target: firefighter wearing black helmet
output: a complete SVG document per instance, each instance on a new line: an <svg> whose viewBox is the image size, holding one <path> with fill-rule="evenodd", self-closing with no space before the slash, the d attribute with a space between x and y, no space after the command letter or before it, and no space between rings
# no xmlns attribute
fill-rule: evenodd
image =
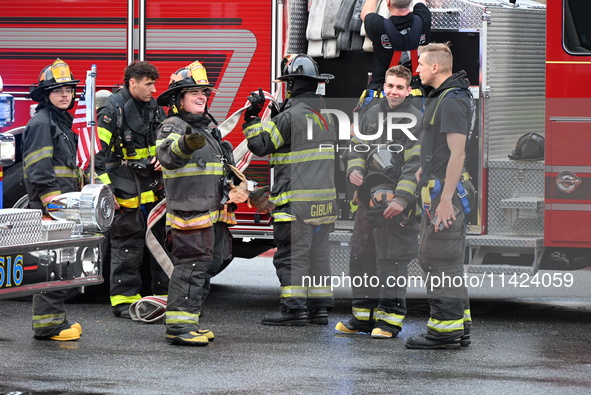
<svg viewBox="0 0 591 395"><path fill-rule="evenodd" d="M248 143L248 148L255 154L261 156L270 155L270 165L274 167L274 184L269 198L277 207L272 213L273 220L274 238L277 248L273 261L281 286L280 311L265 316L261 323L265 325L283 325L304 326L309 322L326 325L328 321L328 311L333 307L334 301L329 285L319 284L317 280L331 275L328 254L328 237L337 216L336 195L334 180L334 147L336 140L336 128L330 119L320 113L321 99L316 93L319 83L334 78L328 74L319 74L316 62L308 55L287 56L283 63L283 74L278 80L285 82L288 100L284 103L283 110L268 122L262 123L258 116L265 99L253 93L250 98L253 103L246 115L243 131Z"/></svg>
<svg viewBox="0 0 591 395"><path fill-rule="evenodd" d="M400 332L406 313L405 295L409 261L416 257L418 248L418 222L413 219L417 212L414 194L416 187L415 174L419 167L420 137L422 114L407 97L411 92L411 71L399 65L387 70L383 89L385 97L367 111L362 119L359 129L363 135L373 135L378 129L383 132L376 140L366 141L353 137L354 143L364 143L379 146L368 153L361 149L353 149L349 157L347 173L349 181L357 187L357 198L359 206L356 212L353 234L351 238L350 267L350 276L362 278L376 276L381 284L377 287L353 286L352 315L348 320L337 324L335 330L344 333L371 333L372 338L394 338ZM400 127L393 129L389 140L387 128L389 114L400 114L390 121Z"/></svg>
<svg viewBox="0 0 591 395"><path fill-rule="evenodd" d="M101 150L96 156L95 164L96 174L102 183L109 185L115 196L116 215L110 230L111 258L110 289L110 300L113 314L118 317L130 319L129 306L141 298L140 292L142 285L140 268L145 262L149 262L151 271L151 292L156 295L166 295L168 288L168 277L152 256L145 257L145 238L148 214L158 201L164 198L161 168L156 158L156 130L165 115L152 96L156 92L155 83L160 76L157 68L148 62L140 61L131 64L125 69L124 76L125 86L109 97L106 104L97 115L98 131L102 146ZM152 228L157 239L163 241L164 219Z"/></svg>
<svg viewBox="0 0 591 395"><path fill-rule="evenodd" d="M75 99L75 89L79 81L74 79L69 67L64 61L58 59L42 70L37 85L32 88L30 94L32 99L38 103L35 114L25 128L22 143L25 183L29 199L29 208L40 209L47 215L46 207L52 198L62 193L79 191L80 174L76 161L77 137L72 130L73 116L67 111L73 107ZM79 339L82 329L78 323L70 324L66 318L65 300L66 291L48 291L33 296L33 328L35 338L62 341Z"/></svg>

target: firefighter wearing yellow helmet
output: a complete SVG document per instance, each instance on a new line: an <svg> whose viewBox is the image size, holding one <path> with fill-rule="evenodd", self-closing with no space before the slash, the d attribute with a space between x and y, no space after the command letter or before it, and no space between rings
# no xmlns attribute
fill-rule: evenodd
<svg viewBox="0 0 591 395"><path fill-rule="evenodd" d="M173 345L205 346L215 337L211 331L199 329L199 319L202 304L208 292L210 277L218 271L223 261L231 258L231 239L228 226L237 222L231 208L223 209L221 183L224 178L227 166L233 163L232 148L229 143L223 142L219 131L209 126L213 120L207 111L207 104L210 93L216 91L208 80L205 68L200 62L196 61L172 74L168 89L158 99L158 103L169 108L168 118L163 122L158 130L157 151L158 158L163 168L164 182L167 198L166 226L171 242L172 259L174 267L170 282L166 312L166 340Z"/></svg>
<svg viewBox="0 0 591 395"><path fill-rule="evenodd" d="M45 67L40 74L37 84L33 86L30 92L32 99L37 102L36 112L25 128L22 143L25 183L29 199L29 208L40 209L47 215L47 206L52 198L62 193L79 191L79 172L76 161L77 137L71 130L73 117L67 110L74 106L75 89L79 81L74 78L67 63L57 58L53 63ZM83 328L77 323L71 324L66 318L65 300L66 296L65 290L36 294L33 298L33 329L35 339L63 341L79 339Z"/></svg>

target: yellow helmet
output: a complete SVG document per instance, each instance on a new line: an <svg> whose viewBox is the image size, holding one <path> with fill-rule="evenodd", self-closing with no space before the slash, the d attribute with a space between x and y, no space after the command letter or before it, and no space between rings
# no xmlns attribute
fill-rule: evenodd
<svg viewBox="0 0 591 395"><path fill-rule="evenodd" d="M171 76L168 89L158 97L157 102L159 105L172 107L174 105L178 105L177 101L178 101L181 92L193 89L200 88L210 91L217 92L216 88L213 88L214 84L209 83L206 70L200 62L197 60L187 66L178 70L173 74Z"/></svg>
<svg viewBox="0 0 591 395"><path fill-rule="evenodd" d="M38 84L32 87L30 93L32 100L39 102L44 101L47 97L45 93L47 91L64 86L70 86L74 89L81 80L75 80L67 63L57 58L54 62L43 69L39 75Z"/></svg>

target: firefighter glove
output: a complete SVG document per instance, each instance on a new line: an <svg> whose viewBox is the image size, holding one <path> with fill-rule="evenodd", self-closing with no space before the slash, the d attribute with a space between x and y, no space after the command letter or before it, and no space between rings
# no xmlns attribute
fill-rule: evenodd
<svg viewBox="0 0 591 395"><path fill-rule="evenodd" d="M258 92L252 92L248 98L248 100L250 103L249 107L246 110L244 116L244 120L247 122L258 116L264 106L265 101L265 97L263 92L260 87Z"/></svg>
<svg viewBox="0 0 591 395"><path fill-rule="evenodd" d="M269 190L269 186L265 186L257 189L249 195L250 197L248 202L249 206L255 207L259 211L264 213L268 213L272 211L275 207L274 203L268 200L268 199L265 195Z"/></svg>
<svg viewBox="0 0 591 395"><path fill-rule="evenodd" d="M201 132L192 133L191 129L187 127L187 130L184 136L186 146L193 151L200 149L205 146L206 142L205 136Z"/></svg>

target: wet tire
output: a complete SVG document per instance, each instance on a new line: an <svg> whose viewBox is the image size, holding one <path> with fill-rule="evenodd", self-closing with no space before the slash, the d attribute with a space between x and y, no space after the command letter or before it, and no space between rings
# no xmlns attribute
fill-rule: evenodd
<svg viewBox="0 0 591 395"><path fill-rule="evenodd" d="M26 208L28 204L28 198L26 198L27 193L24 178L24 168L22 162L19 162L9 167L4 170L3 189L3 208L10 208L15 207L22 208Z"/></svg>

